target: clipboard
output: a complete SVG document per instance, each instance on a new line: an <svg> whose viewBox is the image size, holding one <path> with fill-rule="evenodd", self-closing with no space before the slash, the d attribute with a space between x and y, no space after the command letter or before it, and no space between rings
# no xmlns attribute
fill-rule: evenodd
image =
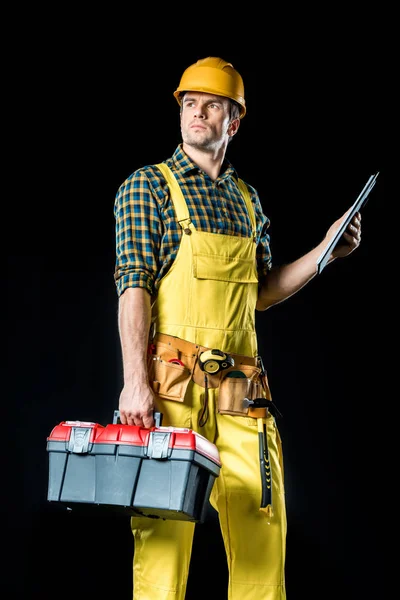
<svg viewBox="0 0 400 600"><path fill-rule="evenodd" d="M356 212L359 212L364 205L365 205L369 195L376 182L379 172L371 175L351 208L350 212L343 223L318 259L317 260L317 274L320 274L326 265L331 254Z"/></svg>

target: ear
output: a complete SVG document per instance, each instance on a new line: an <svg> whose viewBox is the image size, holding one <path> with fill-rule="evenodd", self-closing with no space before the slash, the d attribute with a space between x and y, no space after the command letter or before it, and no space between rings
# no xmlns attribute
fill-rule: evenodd
<svg viewBox="0 0 400 600"><path fill-rule="evenodd" d="M239 128L240 124L240 119L238 118L232 120L228 127L228 134L232 137L236 134Z"/></svg>

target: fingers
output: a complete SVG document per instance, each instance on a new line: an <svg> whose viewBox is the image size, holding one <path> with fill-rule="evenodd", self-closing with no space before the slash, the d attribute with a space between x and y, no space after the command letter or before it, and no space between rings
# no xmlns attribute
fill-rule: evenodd
<svg viewBox="0 0 400 600"><path fill-rule="evenodd" d="M360 213L356 213L347 227L342 236L350 252L357 248L361 241L361 217Z"/></svg>
<svg viewBox="0 0 400 600"><path fill-rule="evenodd" d="M130 425L134 425L142 427L149 428L154 425L154 420L153 411L148 412L144 414L130 412L128 411L120 410L120 420L122 424Z"/></svg>
<svg viewBox="0 0 400 600"><path fill-rule="evenodd" d="M345 236L347 233L347 236L353 237L355 241L359 243L361 240L361 215L360 213L356 213L353 217L350 223L346 229Z"/></svg>
<svg viewBox="0 0 400 600"><path fill-rule="evenodd" d="M154 425L154 421L153 414L155 409L153 392L148 385L139 384L128 382L124 387L120 395L119 402L120 420L123 425L133 425L147 428Z"/></svg>
<svg viewBox="0 0 400 600"><path fill-rule="evenodd" d="M344 231L343 237L346 243L350 250L355 250L353 249L357 248L360 243L360 237L356 237L352 234L345 232Z"/></svg>
<svg viewBox="0 0 400 600"><path fill-rule="evenodd" d="M341 236L340 240L336 247L333 251L332 254L335 258L348 256L352 252L360 245L361 239L361 216L360 212L355 213L350 222Z"/></svg>

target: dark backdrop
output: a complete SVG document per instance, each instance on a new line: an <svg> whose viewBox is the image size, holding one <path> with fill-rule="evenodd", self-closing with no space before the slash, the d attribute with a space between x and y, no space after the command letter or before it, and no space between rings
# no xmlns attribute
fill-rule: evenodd
<svg viewBox="0 0 400 600"><path fill-rule="evenodd" d="M111 422L121 386L121 361L117 331L117 298L113 280L114 256L113 202L118 186L135 168L170 157L180 139L178 106L172 94L184 69L199 58L216 54L232 62L244 77L248 113L227 153L241 177L256 186L269 219L274 264L293 260L320 241L330 224L352 204L370 175L380 169L379 179L363 212L362 245L348 259L335 262L294 297L257 317L260 347L268 372L274 400L283 415L278 421L284 446L288 518L287 584L290 599L384 598L384 559L383 531L387 525L382 494L385 478L384 433L377 409L387 378L385 333L390 327L383 259L388 212L385 184L388 173L387 139L391 77L388 40L379 44L375 33L364 43L345 28L328 38L326 29L309 37L283 35L277 45L248 34L246 44L235 41L187 44L184 36L157 47L149 40L139 43L129 32L116 31L116 39L93 35L92 40L76 22L68 31L53 28L26 50L18 76L18 129L10 147L17 158L4 233L9 236L6 289L8 305L3 317L7 328L7 408L4 513L10 597L52 599L78 597L131 599L131 562L133 549L128 518L82 518L48 506L46 438L54 425L63 420L89 420L104 424ZM227 573L216 517L211 509L206 522L197 529L187 598L225 599Z"/></svg>

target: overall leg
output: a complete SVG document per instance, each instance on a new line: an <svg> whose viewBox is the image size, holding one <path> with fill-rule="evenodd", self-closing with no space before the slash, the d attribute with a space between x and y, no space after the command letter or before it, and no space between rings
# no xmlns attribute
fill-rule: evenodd
<svg viewBox="0 0 400 600"><path fill-rule="evenodd" d="M134 540L133 579L133 600L184 600L186 591L194 533L195 523L185 521L132 517L131 523ZM204 390L194 384L190 383L183 403L157 399L157 410L163 414L162 426L184 427L195 430L197 425L197 417L201 410L204 394Z"/></svg>
<svg viewBox="0 0 400 600"><path fill-rule="evenodd" d="M280 438L273 417L266 419L269 452L272 475L272 494L273 516L269 518L266 513L260 510L261 486L258 431L256 419L217 414L217 435L215 443L218 447L222 464L220 475L215 482L210 502L218 512L227 557L229 574L229 600L286 600L284 572L286 545L286 516L283 477L283 465Z"/></svg>
<svg viewBox="0 0 400 600"><path fill-rule="evenodd" d="M133 581L133 600L184 600L186 591L193 537L195 524L191 522L133 517L131 521L134 540Z"/></svg>

